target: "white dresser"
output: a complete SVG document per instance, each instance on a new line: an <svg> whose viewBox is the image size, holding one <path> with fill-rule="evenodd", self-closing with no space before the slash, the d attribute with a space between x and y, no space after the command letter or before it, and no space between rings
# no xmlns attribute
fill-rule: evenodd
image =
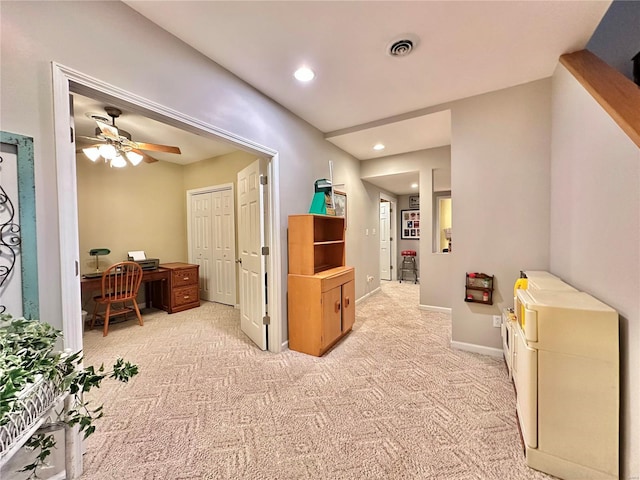
<svg viewBox="0 0 640 480"><path fill-rule="evenodd" d="M619 325L618 312L586 293L573 290L517 290L515 309L516 322L510 322L511 365L516 392L517 413L524 443L527 464L533 468L566 479L618 479L619 469Z"/></svg>

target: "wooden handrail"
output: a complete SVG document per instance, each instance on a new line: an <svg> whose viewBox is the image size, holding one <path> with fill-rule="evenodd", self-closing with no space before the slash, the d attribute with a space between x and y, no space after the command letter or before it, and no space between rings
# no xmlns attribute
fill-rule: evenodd
<svg viewBox="0 0 640 480"><path fill-rule="evenodd" d="M582 50L569 54L565 54L560 57L560 63L565 66L582 85L607 112L636 145L640 148L640 87L588 50Z"/></svg>

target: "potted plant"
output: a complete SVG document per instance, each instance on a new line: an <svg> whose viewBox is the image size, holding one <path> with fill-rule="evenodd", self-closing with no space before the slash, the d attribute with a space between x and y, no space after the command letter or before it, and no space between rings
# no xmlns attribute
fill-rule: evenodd
<svg viewBox="0 0 640 480"><path fill-rule="evenodd" d="M72 427L77 425L86 438L95 431L94 421L102 416L102 405L94 408L83 399L83 394L100 385L106 377L126 382L138 373L137 366L118 358L109 371L102 364L97 370L93 366L81 367L82 352L60 351L55 347L62 333L45 322L13 317L7 314L0 314L0 455L6 454L19 442L39 451L34 462L24 467L21 471L30 472L30 478L37 478L36 469L47 461L55 442L53 433L35 433L24 443L24 436L43 414L61 401L66 396L70 396L70 407L58 413L58 426Z"/></svg>

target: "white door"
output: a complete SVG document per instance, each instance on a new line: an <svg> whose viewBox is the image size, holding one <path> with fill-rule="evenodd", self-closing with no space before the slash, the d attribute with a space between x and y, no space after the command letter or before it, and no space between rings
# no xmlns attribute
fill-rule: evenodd
<svg viewBox="0 0 640 480"><path fill-rule="evenodd" d="M211 193L213 209L213 264L214 270L211 300L217 302L234 306L236 302L235 257L235 219L233 190L229 189Z"/></svg>
<svg viewBox="0 0 640 480"><path fill-rule="evenodd" d="M237 183L238 209L238 237L239 255L241 328L244 333L264 351L267 347L267 330L263 320L266 313L265 297L266 273L266 263L260 248L264 246L263 203L263 187L260 183L260 177L266 170L263 161L259 159L238 173Z"/></svg>
<svg viewBox="0 0 640 480"><path fill-rule="evenodd" d="M190 192L190 209L191 221L190 242L191 246L190 261L200 266L199 281L201 299L235 306L236 302L235 243L235 224L234 195L231 183L227 188L209 187L214 191Z"/></svg>
<svg viewBox="0 0 640 480"><path fill-rule="evenodd" d="M211 236L212 194L209 192L205 193L197 194L191 196L191 208L192 262L199 265L199 275L200 297L202 300L211 301L211 286L212 259Z"/></svg>
<svg viewBox="0 0 640 480"><path fill-rule="evenodd" d="M390 203L384 201L379 203L380 207L380 225L379 229L380 233L380 280L391 280L391 259L390 236L391 236L390 229L390 210L389 212Z"/></svg>

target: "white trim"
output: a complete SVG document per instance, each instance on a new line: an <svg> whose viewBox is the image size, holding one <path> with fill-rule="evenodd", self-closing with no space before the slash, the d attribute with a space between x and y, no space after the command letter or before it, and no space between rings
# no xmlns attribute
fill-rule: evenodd
<svg viewBox="0 0 640 480"><path fill-rule="evenodd" d="M454 341L452 340L450 343L451 348L485 355L502 358L504 354L503 350L498 348L488 347L480 345Z"/></svg>
<svg viewBox="0 0 640 480"><path fill-rule="evenodd" d="M356 300L356 305L360 304L361 302L365 300L369 297L380 292L381 291L381 287L379 285L377 288L361 297Z"/></svg>
<svg viewBox="0 0 640 480"><path fill-rule="evenodd" d="M269 180L267 188L269 200L268 212L270 220L269 237L271 252L268 261L268 286L271 293L270 315L273 320L270 326L270 352L281 352L281 336L285 320L282 315L281 264L281 243L279 177L279 156L277 151L142 97L60 64L52 62L54 117L54 130L56 142L56 155L59 205L65 205L64 209L58 208L60 233L61 289L65 294L62 299L63 327L66 348L82 348L80 288L75 270L78 259L77 191L75 169L75 154L69 140L69 121L70 117L69 96L71 92L107 99L117 98L121 102L127 103L146 116L194 133L205 133L230 142L239 148L269 159Z"/></svg>
<svg viewBox="0 0 640 480"><path fill-rule="evenodd" d="M283 351L289 349L289 341L287 340L283 342L282 341L281 347L281 351Z"/></svg>
<svg viewBox="0 0 640 480"><path fill-rule="evenodd" d="M449 315L451 315L452 311L452 309L447 307L441 307L437 306L425 305L420 304L418 309L422 310L440 313L445 313Z"/></svg>
<svg viewBox="0 0 640 480"><path fill-rule="evenodd" d="M80 289L74 262L78 261L77 190L75 179L75 154L68 141L70 112L69 97L71 91L92 97L116 98L120 101L128 103L146 116L194 133L207 133L230 142L246 151L250 151L264 158L269 158L268 206L270 219L269 242L271 254L268 259L268 285L271 296L269 314L272 319L269 335L270 341L269 350L275 353L281 351L281 336L285 320L282 315L281 264L281 245L279 179L279 156L277 151L209 124L57 63L52 61L52 69L54 89L54 99L56 150L59 202L65 205L65 209L59 209L61 246L61 285L65 295L62 299L63 318L67 321L62 325L69 328L70 340L65 327L65 343L82 347ZM72 289L77 289L77 301L67 298ZM65 242L68 236L73 242ZM73 243L72 249L68 243Z"/></svg>

